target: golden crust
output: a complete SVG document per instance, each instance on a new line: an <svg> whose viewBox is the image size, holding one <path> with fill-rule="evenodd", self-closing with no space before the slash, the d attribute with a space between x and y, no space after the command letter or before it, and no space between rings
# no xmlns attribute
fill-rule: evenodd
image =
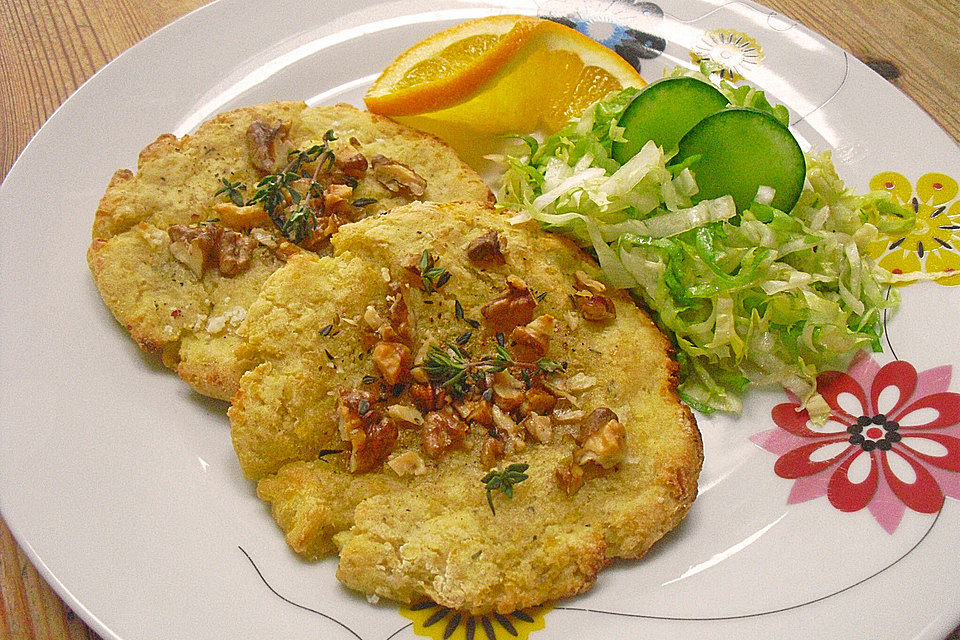
<svg viewBox="0 0 960 640"><path fill-rule="evenodd" d="M578 269L596 278L597 268L570 243L530 225L513 226L491 209L475 203L414 203L377 218L342 227L334 239L335 257L299 256L270 277L239 330L246 355L261 364L244 375L230 413L233 443L245 475L258 480L258 495L268 502L292 549L310 558L340 551L338 578L350 588L410 603L427 597L444 606L475 612L506 612L582 592L592 586L598 571L614 557L637 558L684 517L695 497L703 446L692 413L676 398L675 364L670 358L668 341L626 295L613 295L618 320L609 324L577 321L571 297ZM626 460L612 472L589 481L571 497L557 485L553 470L571 451L570 428L559 426L551 444L532 443L502 461L501 467L514 462L529 463L529 479L516 486L512 501L495 493L496 514L491 513L481 481L487 470L478 461L484 430L474 426L462 449L450 451L441 461L426 460L426 474L399 476L387 466L366 474L348 474L342 453L319 456L324 450L343 449L335 418L337 389L358 387L363 376L373 372L363 328L364 309L385 300L389 279L399 279L403 258L428 249L453 276L441 290L428 296L415 285L403 291L417 333L415 351L428 341L440 345L468 329L454 314L454 298L462 304L467 318L481 319L480 308L503 290L507 274L518 275L536 292L547 292L536 310L558 318L549 357L568 362L568 370L556 382L578 386L574 394L586 413L603 406L614 410L627 430ZM492 229L506 241L506 265L478 269L465 258L466 244ZM493 336L479 329L468 345L476 356L492 344ZM417 447L416 430L402 431L398 451Z"/></svg>
<svg viewBox="0 0 960 640"><path fill-rule="evenodd" d="M229 279L212 270L199 279L169 253L167 231L171 225L196 223L214 217L211 210L222 177L252 185L260 178L248 156L244 139L247 126L256 119L291 122L290 139L298 149L318 141L329 128L342 138L358 137L366 154L379 153L409 165L428 180L424 198L441 201L469 199L492 202L492 195L480 178L438 139L347 105L311 108L300 102L275 102L222 113L199 127L196 133L178 139L169 133L160 136L140 152L136 174L124 168L114 174L96 212L87 260L103 299L118 320L145 350L158 354L201 394L229 400L238 387L239 377L250 365L234 352L239 343L234 332L267 277L284 263L263 245L255 250L250 269ZM368 211L379 212L410 201L387 191L370 176L359 185L354 197L374 197L380 201Z"/></svg>

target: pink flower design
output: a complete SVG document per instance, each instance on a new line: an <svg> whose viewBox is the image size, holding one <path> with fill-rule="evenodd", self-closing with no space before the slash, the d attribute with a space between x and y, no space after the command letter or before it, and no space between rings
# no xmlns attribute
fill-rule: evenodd
<svg viewBox="0 0 960 640"><path fill-rule="evenodd" d="M856 512L866 507L888 534L896 530L907 507L921 513L938 513L946 496L960 500L960 394L948 391L952 368L946 365L919 373L910 363L897 360L881 366L868 356L857 359L846 372L827 372L818 377L818 389L832 410L826 425L814 426L796 401L776 405L770 413L778 428L758 433L750 439L763 449L780 456L773 469L779 477L795 480L787 504L802 502L826 495L833 506L844 512Z"/></svg>

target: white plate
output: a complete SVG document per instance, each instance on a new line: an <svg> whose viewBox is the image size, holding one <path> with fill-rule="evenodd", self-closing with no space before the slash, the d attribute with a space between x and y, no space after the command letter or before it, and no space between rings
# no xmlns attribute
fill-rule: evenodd
<svg viewBox="0 0 960 640"><path fill-rule="evenodd" d="M137 152L163 131L184 134L217 111L276 98L359 102L365 88L386 63L410 44L459 20L517 9L516 2L417 0L219 1L177 21L120 56L72 96L38 133L9 173L0 193L2 444L0 448L0 493L3 515L32 561L72 607L105 638L364 638L416 638L394 604L373 605L337 585L333 559L312 565L296 559L234 461L223 404L201 398L137 348L101 303L84 261L94 209L114 168L134 166ZM603 573L595 589L544 614L535 639L583 637L726 638L820 637L879 640L942 639L960 620L959 474L941 471L936 479L951 496L931 514L903 508L894 494L882 489L869 507L843 513L823 493L825 474L799 483L776 475L776 456L753 443L752 438L782 452L794 446L770 416L783 393L752 393L742 418L700 418L707 453L700 496L686 522L640 562L622 563ZM861 191L879 171L899 171L909 191L920 181L921 196L948 194L960 172L960 151L918 107L849 55L797 24L750 3L691 0L567 2L524 4L523 12L569 17L598 38L646 42L641 72L650 79L675 62L690 64L690 49L739 61L741 73L790 107L795 131L805 144L831 148L843 178ZM921 371L947 366L921 378L920 393L951 409L960 381L949 372L960 351L957 289L933 284L906 288L903 307L888 326L895 353ZM917 240L926 241L925 259L934 261L960 248L960 230L947 228L909 237L899 249L915 259ZM960 201L954 193L934 225L950 227L960 221ZM751 35L764 54L758 65L749 39L722 45L718 28ZM935 455L938 447L915 434L909 441ZM895 357L889 345L875 360L883 365ZM440 638L446 620L423 632ZM582 20L594 16L629 30ZM936 233L954 248L934 246ZM936 208L921 204L924 222ZM956 427L936 431L956 438Z"/></svg>

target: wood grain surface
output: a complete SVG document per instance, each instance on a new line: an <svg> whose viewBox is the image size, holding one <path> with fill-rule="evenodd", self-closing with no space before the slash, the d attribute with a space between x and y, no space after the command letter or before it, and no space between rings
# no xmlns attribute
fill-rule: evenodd
<svg viewBox="0 0 960 640"><path fill-rule="evenodd" d="M19 153L51 113L85 80L122 51L174 19L204 4L201 0L0 0L0 146L0 177L4 177ZM960 138L960 2L954 0L760 0L764 4L816 30L867 63L913 98L956 140ZM0 519L0 640L91 640L99 637L68 609L28 562L4 523ZM950 634L950 640L960 640L960 629Z"/></svg>

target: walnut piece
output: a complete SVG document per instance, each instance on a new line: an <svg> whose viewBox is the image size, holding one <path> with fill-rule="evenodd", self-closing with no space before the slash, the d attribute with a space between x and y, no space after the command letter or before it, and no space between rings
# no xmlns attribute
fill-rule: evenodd
<svg viewBox="0 0 960 640"><path fill-rule="evenodd" d="M422 430L422 447L424 454L433 459L440 459L447 451L461 443L468 430L468 426L448 411L434 411L427 414Z"/></svg>
<svg viewBox="0 0 960 640"><path fill-rule="evenodd" d="M391 387L404 380L409 376L412 364L412 357L411 350L406 345L396 342L380 341L374 347L372 353L372 361L386 384Z"/></svg>
<svg viewBox="0 0 960 640"><path fill-rule="evenodd" d="M185 265L199 280L206 269L216 266L221 274L226 277L232 277L246 270L249 265L258 242L250 236L211 223L197 226L173 225L168 230L168 235L171 241L169 249L174 258Z"/></svg>
<svg viewBox="0 0 960 640"><path fill-rule="evenodd" d="M416 198L424 195L427 184L426 180L408 166L385 156L378 154L372 157L370 162L373 168L375 179L389 191L393 193L406 193Z"/></svg>
<svg viewBox="0 0 960 640"><path fill-rule="evenodd" d="M388 416L397 422L420 426L425 422L423 416L418 409L409 405L395 404L387 407L386 412Z"/></svg>
<svg viewBox="0 0 960 640"><path fill-rule="evenodd" d="M511 411L522 403L524 397L525 387L522 381L513 377L508 371L504 370L492 374L492 386L494 404L505 411Z"/></svg>
<svg viewBox="0 0 960 640"><path fill-rule="evenodd" d="M350 444L350 455L348 468L351 473L360 473L374 470L384 462L395 447L399 435L397 428L391 419L383 414L380 410L373 407L373 403L376 399L371 393L358 390L341 390L338 405L339 426L341 438Z"/></svg>
<svg viewBox="0 0 960 640"><path fill-rule="evenodd" d="M183 264L199 279L203 274L210 261L211 251L216 241L216 230L213 225L202 225L194 227L183 225L174 225L167 230L170 241L169 249L174 258Z"/></svg>
<svg viewBox="0 0 960 640"><path fill-rule="evenodd" d="M579 465L583 465L589 462L594 462L604 469L610 470L625 459L625 449L626 431L613 412L605 408L600 408L591 413L582 423L580 436L577 440L580 446L574 452L574 462Z"/></svg>
<svg viewBox="0 0 960 640"><path fill-rule="evenodd" d="M353 196L353 189L351 186L342 184L331 184L323 190L323 209L328 215L333 214L340 214L349 218L353 218L354 212L350 202Z"/></svg>
<svg viewBox="0 0 960 640"><path fill-rule="evenodd" d="M536 300L523 280L510 274L507 278L507 289L498 297L481 308L481 314L496 328L505 330L520 325L525 325L533 321L533 313L536 307Z"/></svg>
<svg viewBox="0 0 960 640"><path fill-rule="evenodd" d="M466 408L465 420L471 423L476 423L488 427L493 425L493 420L492 403L481 398L463 403Z"/></svg>
<svg viewBox="0 0 960 640"><path fill-rule="evenodd" d="M585 320L597 322L611 320L616 317L616 309L612 299L604 295L600 295L587 291L578 291L573 296L575 304L580 314Z"/></svg>
<svg viewBox="0 0 960 640"><path fill-rule="evenodd" d="M212 208L220 222L225 227L237 230L249 230L255 227L273 228L275 225L260 203L254 205L238 206L232 203L215 203Z"/></svg>
<svg viewBox="0 0 960 640"><path fill-rule="evenodd" d="M589 291L595 294L603 294L606 290L606 286L602 283L590 277L583 270L578 270L575 272L576 288L579 290L584 290Z"/></svg>
<svg viewBox="0 0 960 640"><path fill-rule="evenodd" d="M440 408L445 404L447 396L445 390L441 387L435 387L429 383L415 382L410 387L410 394L413 401L417 408L423 412L428 412L436 410ZM422 372L422 369L417 370Z"/></svg>
<svg viewBox="0 0 960 640"><path fill-rule="evenodd" d="M335 167L344 175L356 179L362 178L368 167L368 161L361 151L361 147L360 143L356 137L349 138L349 144L341 148L337 149L335 156Z"/></svg>
<svg viewBox="0 0 960 640"><path fill-rule="evenodd" d="M254 166L265 174L272 174L281 171L287 163L287 156L293 145L287 139L290 129L290 124L285 122L274 125L258 120L251 122L246 132L246 142L251 161Z"/></svg>
<svg viewBox="0 0 960 640"><path fill-rule="evenodd" d="M215 246L215 257L221 276L232 277L244 272L248 267L254 251L258 243L254 238L230 229L223 229Z"/></svg>
<svg viewBox="0 0 960 640"><path fill-rule="evenodd" d="M519 411L522 416L526 416L532 413L536 413L542 415L548 415L552 413L557 404L558 399L547 391L539 388L533 388L525 392Z"/></svg>
<svg viewBox="0 0 960 640"><path fill-rule="evenodd" d="M558 465L555 470L555 477L559 486L568 496L572 496L580 490L586 481L586 476L584 468L578 465L570 458L564 458Z"/></svg>
<svg viewBox="0 0 960 640"><path fill-rule="evenodd" d="M547 443L551 442L553 435L552 423L549 417L534 412L530 412L524 420L520 423L532 437L541 443Z"/></svg>
<svg viewBox="0 0 960 640"><path fill-rule="evenodd" d="M423 475L426 471L426 467L422 458L414 451L408 451L388 460L386 464L400 476L411 475Z"/></svg>
<svg viewBox="0 0 960 640"><path fill-rule="evenodd" d="M466 254L471 261L482 266L494 266L503 265L507 262L502 252L504 248L505 242L501 239L496 231L492 230L476 238L470 242L466 250Z"/></svg>
<svg viewBox="0 0 960 640"><path fill-rule="evenodd" d="M523 360L536 360L547 354L554 329L554 318L546 314L538 317L524 326L514 328L510 336L511 345L515 347L515 355Z"/></svg>
<svg viewBox="0 0 960 640"><path fill-rule="evenodd" d="M498 461L504 456L505 452L504 442L497 438L490 437L486 439L481 447L480 458L481 465L485 468L489 469L497 465Z"/></svg>

